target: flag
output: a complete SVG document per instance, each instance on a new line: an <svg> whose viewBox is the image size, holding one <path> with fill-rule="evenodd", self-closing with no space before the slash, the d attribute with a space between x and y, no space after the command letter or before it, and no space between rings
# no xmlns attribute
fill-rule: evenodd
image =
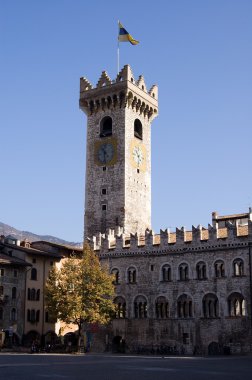
<svg viewBox="0 0 252 380"><path fill-rule="evenodd" d="M121 42L129 42L133 45L135 45L139 44L139 41L135 40L126 30L120 22L119 23L119 30L118 41Z"/></svg>

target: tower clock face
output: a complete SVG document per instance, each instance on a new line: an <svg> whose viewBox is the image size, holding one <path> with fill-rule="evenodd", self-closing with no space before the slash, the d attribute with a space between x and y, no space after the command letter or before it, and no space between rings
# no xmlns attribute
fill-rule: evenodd
<svg viewBox="0 0 252 380"><path fill-rule="evenodd" d="M136 166L141 166L144 160L144 155L142 150L140 146L135 146L133 149L132 155L133 153L133 158L135 162L138 165Z"/></svg>
<svg viewBox="0 0 252 380"><path fill-rule="evenodd" d="M136 143L134 139L131 143L130 152L130 159L132 166L143 171L145 171L147 162L146 161L146 149L144 145L145 144Z"/></svg>
<svg viewBox="0 0 252 380"><path fill-rule="evenodd" d="M114 148L112 144L110 143L103 143L105 144L101 144L98 150L98 157L97 157L99 162L103 164L107 164L108 163L113 159L114 153Z"/></svg>
<svg viewBox="0 0 252 380"><path fill-rule="evenodd" d="M116 163L117 159L117 143L115 138L111 138L104 141L97 141L94 146L94 153L95 163L100 166L107 166L113 165Z"/></svg>

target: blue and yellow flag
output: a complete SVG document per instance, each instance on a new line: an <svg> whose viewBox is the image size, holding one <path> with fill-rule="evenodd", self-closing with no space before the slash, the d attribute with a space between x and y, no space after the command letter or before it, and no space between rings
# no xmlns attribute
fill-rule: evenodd
<svg viewBox="0 0 252 380"><path fill-rule="evenodd" d="M133 45L135 45L139 44L139 41L135 40L126 30L120 22L119 23L119 30L118 41L121 42L129 42Z"/></svg>

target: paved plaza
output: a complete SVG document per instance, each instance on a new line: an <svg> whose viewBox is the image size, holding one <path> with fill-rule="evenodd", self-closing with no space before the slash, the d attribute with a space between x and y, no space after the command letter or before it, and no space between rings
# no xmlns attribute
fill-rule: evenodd
<svg viewBox="0 0 252 380"><path fill-rule="evenodd" d="M41 380L46 379L55 380L59 379L74 380L138 380L214 380L248 380L252 379L252 356L236 357L210 357L206 358L196 357L147 357L139 356L95 355L90 354L82 355L31 354L10 354L0 353L0 380Z"/></svg>

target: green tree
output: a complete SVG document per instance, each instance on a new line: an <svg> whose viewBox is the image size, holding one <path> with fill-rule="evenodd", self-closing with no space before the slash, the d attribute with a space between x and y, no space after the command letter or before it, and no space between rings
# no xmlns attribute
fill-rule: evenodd
<svg viewBox="0 0 252 380"><path fill-rule="evenodd" d="M114 286L113 284L114 276L109 274L107 268L102 267L97 256L89 246L85 244L82 255L77 255L64 259L61 268L54 267L50 272L46 285L46 304L49 315L53 318L69 324L74 324L78 326L79 336L79 342L83 324L96 322L102 324L108 323L112 316L115 308L113 303L114 293Z"/></svg>

